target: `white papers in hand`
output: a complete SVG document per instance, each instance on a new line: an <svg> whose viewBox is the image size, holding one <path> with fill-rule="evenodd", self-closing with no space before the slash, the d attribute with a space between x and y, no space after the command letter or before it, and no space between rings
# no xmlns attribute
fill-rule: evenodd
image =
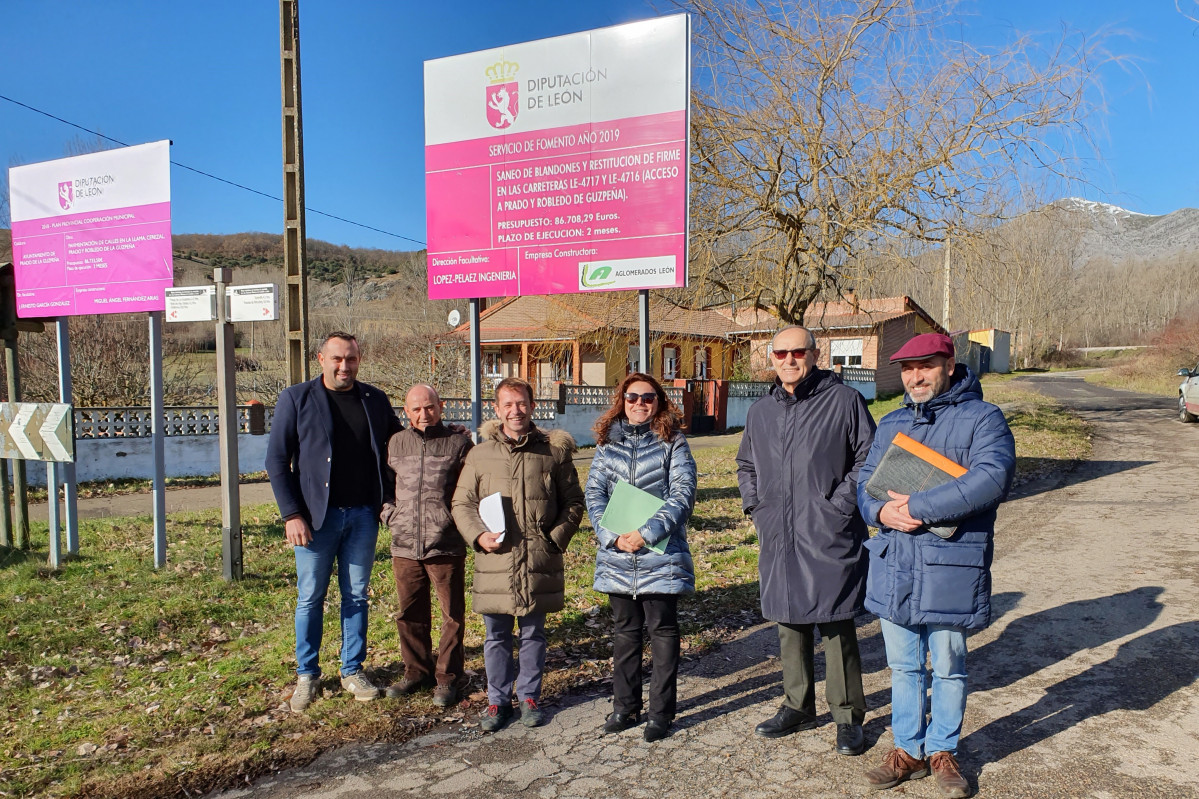
<svg viewBox="0 0 1199 799"><path fill-rule="evenodd" d="M491 533L496 534L496 543L503 543L506 528L501 493L497 492L484 497L479 503L479 514L484 524Z"/></svg>

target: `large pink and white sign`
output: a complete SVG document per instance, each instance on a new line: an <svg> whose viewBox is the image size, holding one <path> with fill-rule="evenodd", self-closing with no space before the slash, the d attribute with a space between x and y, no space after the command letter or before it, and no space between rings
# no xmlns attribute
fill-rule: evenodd
<svg viewBox="0 0 1199 799"><path fill-rule="evenodd" d="M163 141L12 168L9 173L12 238L18 316L39 317L163 310L165 306L164 289L173 285L173 267L170 218L169 141Z"/></svg>
<svg viewBox="0 0 1199 799"><path fill-rule="evenodd" d="M435 299L567 293L600 290L678 287L686 284L689 64L687 15L677 15L426 62L424 74L429 297Z"/></svg>

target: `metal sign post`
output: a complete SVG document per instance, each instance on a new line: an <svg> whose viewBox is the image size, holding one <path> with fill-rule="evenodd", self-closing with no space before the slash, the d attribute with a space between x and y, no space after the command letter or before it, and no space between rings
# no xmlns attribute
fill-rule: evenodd
<svg viewBox="0 0 1199 799"><path fill-rule="evenodd" d="M0 459L0 546L11 548L14 544L12 529L12 519L10 501L10 485L8 473L8 462Z"/></svg>
<svg viewBox="0 0 1199 799"><path fill-rule="evenodd" d="M58 470L65 489L65 514L64 521L66 536L67 554L77 554L79 550L78 507L78 495L75 462L71 460L62 464ZM59 317L56 321L56 328L59 370L60 402L73 406L73 393L69 339L68 317Z"/></svg>
<svg viewBox="0 0 1199 799"><path fill-rule="evenodd" d="M14 459L12 463L14 501L13 535L15 548L24 550L30 547L30 534L28 512L26 466L24 460ZM11 338L5 337L5 362L7 377L8 402L19 402L21 395L18 367L18 350L17 338L14 334Z"/></svg>
<svg viewBox="0 0 1199 799"><path fill-rule="evenodd" d="M222 538L223 576L226 581L241 580L243 573L242 536L240 513L238 445L237 437L239 425L236 406L235 339L233 324L229 318L229 299L226 285L232 281L232 270L228 268L215 268L214 274L217 302L216 342L218 359L217 384L219 415L219 436L222 507ZM259 297L266 296L259 293L252 296Z"/></svg>
<svg viewBox="0 0 1199 799"><path fill-rule="evenodd" d="M165 463L164 394L162 358L163 311L150 311L149 316L150 372L153 467L153 516L154 538L154 568L163 568L166 564L166 548Z"/></svg>
<svg viewBox="0 0 1199 799"><path fill-rule="evenodd" d="M50 567L56 569L60 566L62 557L62 547L60 523L60 508L58 496L58 464L49 460L46 465L47 471L47 496L49 552L48 561Z"/></svg>
<svg viewBox="0 0 1199 799"><path fill-rule="evenodd" d="M647 289L640 289L638 299L639 321L639 370L644 374L649 374L650 365L649 352L649 297Z"/></svg>
<svg viewBox="0 0 1199 799"><path fill-rule="evenodd" d="M481 383L480 379L481 369L480 322L480 301L477 297L469 300L470 327L471 397L472 418L471 431L472 439L476 444L479 440L479 429L482 423Z"/></svg>

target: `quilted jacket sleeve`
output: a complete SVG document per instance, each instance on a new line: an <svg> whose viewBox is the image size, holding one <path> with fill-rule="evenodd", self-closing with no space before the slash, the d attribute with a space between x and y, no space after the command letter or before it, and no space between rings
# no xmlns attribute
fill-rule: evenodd
<svg viewBox="0 0 1199 799"><path fill-rule="evenodd" d="M653 515L639 531L646 544L656 544L667 539L675 532L683 530L692 512L695 500L697 475L696 465L688 444L682 433L677 433L675 439L669 446L668 487L665 504Z"/></svg>
<svg viewBox="0 0 1199 799"><path fill-rule="evenodd" d="M561 551L565 552L581 521L585 506L583 490L579 482L577 470L573 463L571 455L568 451L564 456L554 462L552 477L557 494L559 511L548 536Z"/></svg>
<svg viewBox="0 0 1199 799"><path fill-rule="evenodd" d="M1014 439L1001 410L993 405L977 423L971 443L967 474L957 479L932 489L914 494L909 501L909 511L912 516L926 523L938 524L955 522L995 508L1005 497L1011 485L1015 467Z"/></svg>
<svg viewBox="0 0 1199 799"><path fill-rule="evenodd" d="M477 549L476 544L477 538L487 530L479 515L479 479L477 464L478 449L473 449L466 457L459 475L452 503L452 517L459 532L469 547Z"/></svg>
<svg viewBox="0 0 1199 799"><path fill-rule="evenodd" d="M585 498L587 511L591 525L595 531L600 548L614 548L618 535L600 526L600 520L605 512L615 481L607 466L608 445L600 445L596 450L589 472L585 492Z"/></svg>

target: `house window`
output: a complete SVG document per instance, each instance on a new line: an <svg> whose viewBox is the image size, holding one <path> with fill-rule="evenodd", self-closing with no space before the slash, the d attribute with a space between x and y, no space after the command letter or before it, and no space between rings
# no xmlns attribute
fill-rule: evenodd
<svg viewBox="0 0 1199 799"><path fill-rule="evenodd" d="M708 379L711 368L711 350L707 347L697 347L694 352L694 366L693 375L695 379Z"/></svg>
<svg viewBox="0 0 1199 799"><path fill-rule="evenodd" d="M639 346L635 345L629 345L628 350L628 357L626 369L626 374L640 371L640 353Z"/></svg>
<svg viewBox="0 0 1199 799"><path fill-rule="evenodd" d="M845 366L862 366L863 339L832 339L830 343L830 363L834 366L838 365Z"/></svg>
<svg viewBox="0 0 1199 799"><path fill-rule="evenodd" d="M500 350L484 350L482 358L482 368L484 377L499 381L503 376L502 372L503 368L502 359Z"/></svg>
<svg viewBox="0 0 1199 799"><path fill-rule="evenodd" d="M675 346L664 346L662 350L662 378L665 380L672 380L678 378L679 362L679 349Z"/></svg>

